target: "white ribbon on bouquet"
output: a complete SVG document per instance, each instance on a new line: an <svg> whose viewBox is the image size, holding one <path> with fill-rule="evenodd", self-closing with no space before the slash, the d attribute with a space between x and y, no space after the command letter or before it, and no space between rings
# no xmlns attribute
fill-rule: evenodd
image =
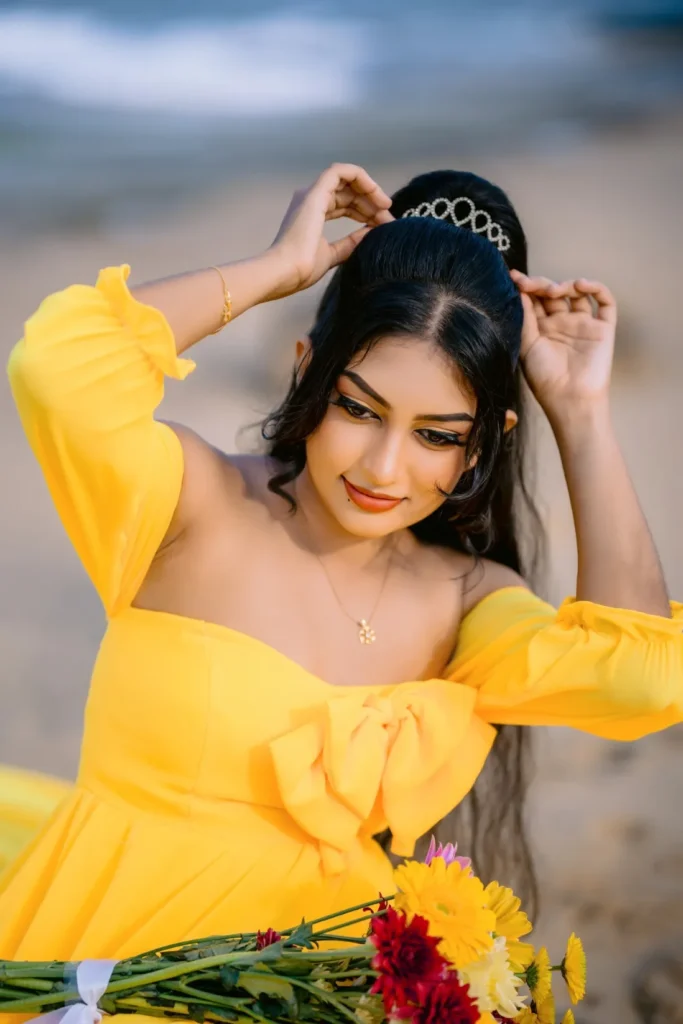
<svg viewBox="0 0 683 1024"><path fill-rule="evenodd" d="M38 1018L44 1024L100 1024L103 1014L98 1005L100 999L106 991L114 969L119 961L103 959L101 960L84 960L78 964L76 972L76 984L81 1001L43 1015Z"/></svg>

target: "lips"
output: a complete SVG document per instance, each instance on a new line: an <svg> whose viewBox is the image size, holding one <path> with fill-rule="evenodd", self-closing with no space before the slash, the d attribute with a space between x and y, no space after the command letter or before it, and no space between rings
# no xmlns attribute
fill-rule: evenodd
<svg viewBox="0 0 683 1024"><path fill-rule="evenodd" d="M352 484L344 477L342 477L348 496L354 503L358 507L364 511L374 513L386 512L396 507L401 503L402 499L370 492L360 488Z"/></svg>

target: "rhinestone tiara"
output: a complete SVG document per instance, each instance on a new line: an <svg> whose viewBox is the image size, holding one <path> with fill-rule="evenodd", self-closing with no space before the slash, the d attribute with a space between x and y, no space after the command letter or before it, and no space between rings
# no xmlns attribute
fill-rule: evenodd
<svg viewBox="0 0 683 1024"><path fill-rule="evenodd" d="M457 227L468 226L474 232L478 234L485 234L489 241L497 247L500 252L506 252L511 246L510 238L503 231L501 227L485 210L477 209L474 202L468 197L463 196L452 200L442 197L436 199L430 202L425 201L414 208L405 211L401 218L414 217L431 217L442 220L450 219ZM458 217L456 208L465 203L468 211L462 216Z"/></svg>

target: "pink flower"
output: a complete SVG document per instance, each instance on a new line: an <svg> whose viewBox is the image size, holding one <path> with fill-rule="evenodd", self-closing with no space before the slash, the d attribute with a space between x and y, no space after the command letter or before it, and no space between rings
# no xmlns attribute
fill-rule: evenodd
<svg viewBox="0 0 683 1024"><path fill-rule="evenodd" d="M441 843L437 844L434 836L432 836L427 854L425 858L425 864L430 865L435 857L441 857L447 864L451 864L455 862L459 863L463 870L471 868L471 858L457 857L457 844L447 843L445 847Z"/></svg>

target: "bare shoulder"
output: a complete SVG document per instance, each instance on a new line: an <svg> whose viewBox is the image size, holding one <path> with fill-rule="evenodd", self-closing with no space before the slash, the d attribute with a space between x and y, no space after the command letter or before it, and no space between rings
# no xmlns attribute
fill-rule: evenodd
<svg viewBox="0 0 683 1024"><path fill-rule="evenodd" d="M164 542L164 547L197 525L208 522L215 516L220 516L221 520L235 522L267 483L267 470L264 457L229 454L215 447L191 429L180 424L169 422L168 426L175 432L180 441L183 452L183 481L179 501L170 527Z"/></svg>
<svg viewBox="0 0 683 1024"><path fill-rule="evenodd" d="M423 564L434 567L447 574L448 578L461 584L463 597L462 616L466 615L483 599L495 591L509 587L522 587L528 590L528 585L520 574L504 565L485 558L476 558L465 553L438 546L422 546Z"/></svg>
<svg viewBox="0 0 683 1024"><path fill-rule="evenodd" d="M473 610L480 601L494 592L509 587L522 587L529 590L528 584L519 573L506 566L488 559L479 559L470 581L470 585L464 588L463 616Z"/></svg>

